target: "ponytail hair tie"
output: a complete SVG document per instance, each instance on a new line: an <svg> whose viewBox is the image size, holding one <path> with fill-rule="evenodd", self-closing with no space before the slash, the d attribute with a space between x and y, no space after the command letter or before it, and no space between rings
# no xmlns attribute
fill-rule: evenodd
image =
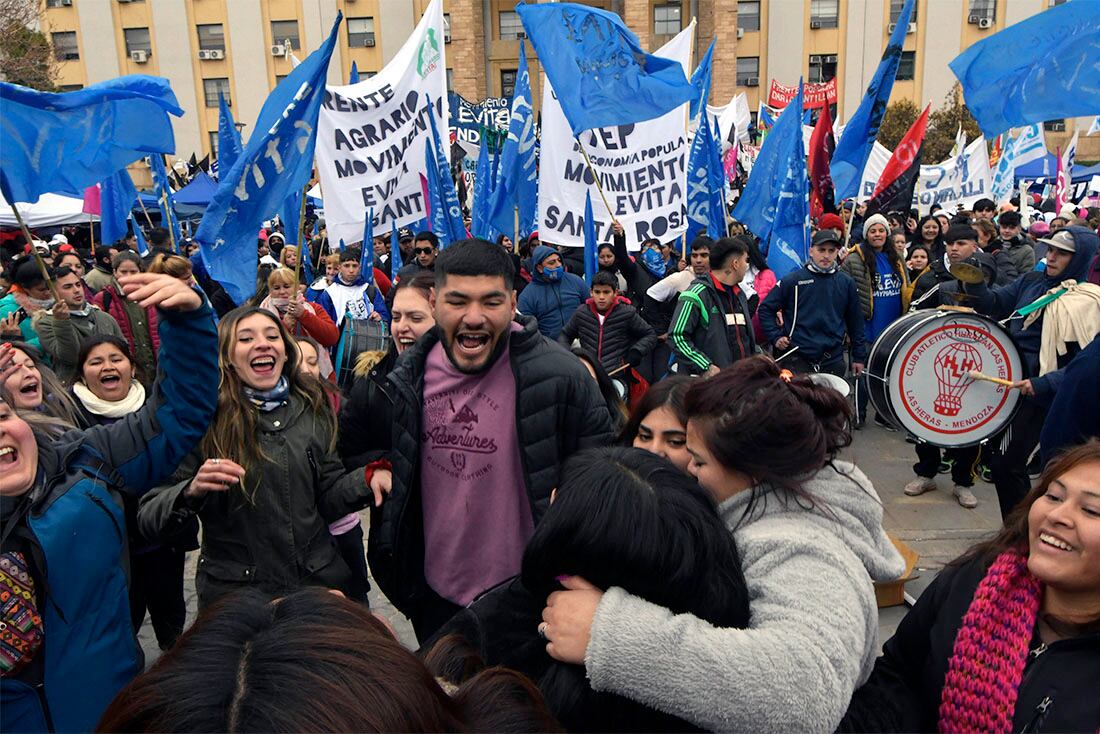
<svg viewBox="0 0 1100 734"><path fill-rule="evenodd" d="M786 369L782 369L779 374L779 378L785 382L789 384L792 380L793 374L790 370Z"/></svg>

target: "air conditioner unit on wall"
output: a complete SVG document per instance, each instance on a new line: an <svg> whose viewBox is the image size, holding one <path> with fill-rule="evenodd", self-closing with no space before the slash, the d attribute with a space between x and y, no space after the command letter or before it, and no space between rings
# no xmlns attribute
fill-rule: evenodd
<svg viewBox="0 0 1100 734"><path fill-rule="evenodd" d="M217 49L213 49L208 51L210 60L223 60L225 57L224 51Z"/></svg>
<svg viewBox="0 0 1100 734"><path fill-rule="evenodd" d="M197 53L197 58L200 60L207 60L211 59L210 51L204 49L200 49Z"/></svg>
<svg viewBox="0 0 1100 734"><path fill-rule="evenodd" d="M981 20L981 16L976 14L969 15L967 20L968 24L977 24Z"/></svg>
<svg viewBox="0 0 1100 734"><path fill-rule="evenodd" d="M822 63L822 56L818 55L811 55L809 58L809 64L818 64Z"/></svg>
<svg viewBox="0 0 1100 734"><path fill-rule="evenodd" d="M824 63L832 63L834 64L838 62L838 55L828 55L824 57Z"/></svg>
<svg viewBox="0 0 1100 734"><path fill-rule="evenodd" d="M745 31L744 29L739 27L736 31L736 38L738 39L742 39L744 35Z"/></svg>
<svg viewBox="0 0 1100 734"><path fill-rule="evenodd" d="M990 29L993 25L993 19L986 17L988 18L981 18L978 23L979 29Z"/></svg>
<svg viewBox="0 0 1100 734"><path fill-rule="evenodd" d="M889 24L888 25L888 33L891 34L894 32L897 26L897 23L891 23Z"/></svg>
<svg viewBox="0 0 1100 734"><path fill-rule="evenodd" d="M751 87L755 87L759 86L759 77L751 77L746 79L744 86Z"/></svg>
<svg viewBox="0 0 1100 734"><path fill-rule="evenodd" d="M149 52L145 50L135 50L130 52L130 57L133 62L141 64L147 63L149 54Z"/></svg>
<svg viewBox="0 0 1100 734"><path fill-rule="evenodd" d="M364 47L374 47L375 45L375 39L373 38L366 38L364 41Z"/></svg>
<svg viewBox="0 0 1100 734"><path fill-rule="evenodd" d="M912 34L916 33L917 25L914 21L908 24L907 30L907 34Z"/></svg>
<svg viewBox="0 0 1100 734"><path fill-rule="evenodd" d="M279 57L286 57L286 48L281 44L277 45L272 45L270 48L270 52L272 56Z"/></svg>
<svg viewBox="0 0 1100 734"><path fill-rule="evenodd" d="M820 29L821 27L821 22L812 20L810 22L810 29L813 30Z"/></svg>
<svg viewBox="0 0 1100 734"><path fill-rule="evenodd" d="M61 0L61 5L67 7L71 7L72 5L72 0Z"/></svg>

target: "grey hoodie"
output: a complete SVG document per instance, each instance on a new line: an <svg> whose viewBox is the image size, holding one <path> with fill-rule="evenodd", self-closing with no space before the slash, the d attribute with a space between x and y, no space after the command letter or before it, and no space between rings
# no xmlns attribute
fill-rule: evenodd
<svg viewBox="0 0 1100 734"><path fill-rule="evenodd" d="M743 517L752 492L741 492L719 506L719 512L736 538L749 593L751 618L748 629L720 629L688 614L678 615L613 587L604 594L593 621L585 662L592 688L623 695L712 731L788 732L793 731L835 731L855 689L869 678L879 648L877 609L872 580L893 580L904 572L904 562L882 529L882 505L869 479L851 463L836 462L836 469L827 466L806 483L805 489L818 500L818 509L806 510L788 492L770 491L760 497L750 517Z"/></svg>

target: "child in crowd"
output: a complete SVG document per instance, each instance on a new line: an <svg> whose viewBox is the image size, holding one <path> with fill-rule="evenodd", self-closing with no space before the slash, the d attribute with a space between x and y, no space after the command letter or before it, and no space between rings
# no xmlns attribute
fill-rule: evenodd
<svg viewBox="0 0 1100 734"><path fill-rule="evenodd" d="M653 349L657 342L657 337L652 327L640 316L635 308L619 295L615 275L607 271L600 271L593 276L589 299L578 308L559 336L559 342L568 347L578 338L583 349L596 356L609 375L619 372L624 365L637 366L645 355Z"/></svg>

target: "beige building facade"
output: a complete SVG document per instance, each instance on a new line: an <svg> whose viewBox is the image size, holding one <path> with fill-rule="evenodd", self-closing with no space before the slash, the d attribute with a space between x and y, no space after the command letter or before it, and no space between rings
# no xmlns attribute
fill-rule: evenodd
<svg viewBox="0 0 1100 734"><path fill-rule="evenodd" d="M346 83L353 61L364 76L377 72L397 53L430 0L44 0L42 29L54 45L62 89L75 89L124 74L141 73L167 77L186 115L174 120L178 157L215 153L219 91L229 100L234 117L247 135L268 93L292 68L287 48L301 59L320 44L340 11L345 17L328 75L329 83ZM848 119L875 70L903 0L584 0L589 4L618 13L639 37L644 48L655 49L697 18L696 60L717 37L711 104L725 104L736 92L746 91L751 111L766 100L770 80L794 86L800 77L810 81L837 80L839 120ZM1062 0L917 0L915 18L911 23L893 96L938 106L955 81L947 65L963 48ZM542 92L538 61L514 10L516 0L444 0L448 81L454 90L471 101L512 94L521 43L526 44L536 108ZM1052 151L1089 120L1048 124L1047 142ZM1100 159L1100 135L1081 139L1079 158Z"/></svg>

